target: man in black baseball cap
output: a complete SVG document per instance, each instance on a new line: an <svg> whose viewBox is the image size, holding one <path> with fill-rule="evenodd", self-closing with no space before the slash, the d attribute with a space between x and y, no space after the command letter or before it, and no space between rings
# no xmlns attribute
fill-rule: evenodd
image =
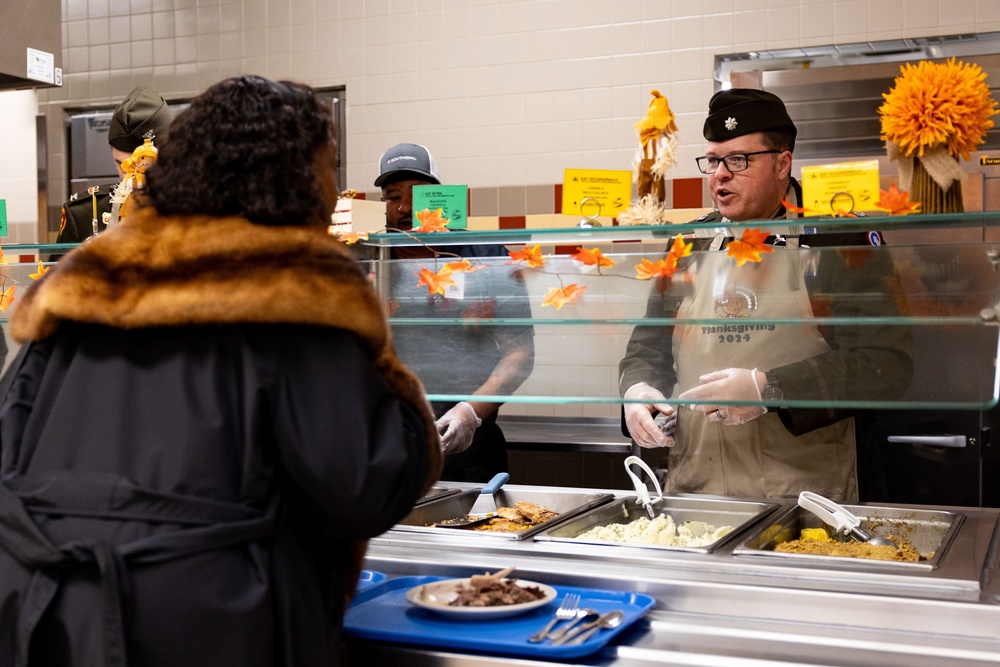
<svg viewBox="0 0 1000 667"><path fill-rule="evenodd" d="M164 98L147 86L137 86L114 110L108 130L108 140L119 179L125 178L121 165L143 141L148 132L157 144L166 137L168 127L172 119L172 113ZM104 214L111 214L112 206L110 199L113 186L102 186L94 192L76 193L63 204L57 243L77 243L105 229Z"/></svg>
<svg viewBox="0 0 1000 667"><path fill-rule="evenodd" d="M412 188L417 185L441 184L441 180L436 163L431 153L425 146L411 143L400 143L386 150L379 159L379 174L373 184L382 189L382 199L386 204L386 225L388 229L397 229L408 230L412 228Z"/></svg>
<svg viewBox="0 0 1000 667"><path fill-rule="evenodd" d="M389 258L400 261L388 262L389 301L394 312L393 343L401 360L420 377L428 394L464 394L469 400L432 402L445 460L441 478L449 481L485 482L508 468L504 434L496 421L501 403L473 400L476 395L511 395L529 375L534 364L533 328L529 326L469 326L448 324L474 312L500 320L531 320L531 312L524 278L517 266L511 266L506 248L498 243L479 243L433 246L417 244L391 246ZM379 173L373 184L381 188L388 230L409 231L413 225L412 187L442 183L434 157L424 145L403 142L388 149L379 157ZM456 275L454 289L442 294L431 294L416 279L422 268L437 272L440 258L449 261L461 256L488 270ZM406 326L407 319L441 320L442 326ZM466 230L451 230L448 237L459 237Z"/></svg>
<svg viewBox="0 0 1000 667"><path fill-rule="evenodd" d="M379 175L373 184L377 187L383 187L387 182L400 179L408 175L415 177L423 177L425 184L440 184L440 177L435 160L427 148L423 145L408 143L402 143L394 146L383 153L379 160Z"/></svg>

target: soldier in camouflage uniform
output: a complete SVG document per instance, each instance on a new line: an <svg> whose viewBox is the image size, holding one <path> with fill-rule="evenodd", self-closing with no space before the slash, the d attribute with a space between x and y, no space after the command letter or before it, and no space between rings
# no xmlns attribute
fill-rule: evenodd
<svg viewBox="0 0 1000 667"><path fill-rule="evenodd" d="M157 142L165 137L172 115L166 101L153 90L145 86L138 86L115 108L108 132L108 140L120 179L124 177L121 165L143 141L145 135L151 131ZM110 216L112 209L110 196L114 186L101 186L82 193L75 193L63 205L57 243L78 243L93 235L106 229L105 213Z"/></svg>

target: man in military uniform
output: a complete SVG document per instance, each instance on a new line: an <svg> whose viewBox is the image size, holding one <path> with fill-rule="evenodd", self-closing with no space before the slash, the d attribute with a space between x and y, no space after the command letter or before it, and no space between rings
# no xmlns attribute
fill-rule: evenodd
<svg viewBox="0 0 1000 667"><path fill-rule="evenodd" d="M121 165L143 141L146 134L151 132L157 141L165 136L173 114L164 99L149 87L138 86L116 107L108 130L108 140L119 178L124 177ZM107 229L105 214L112 215L112 205L110 198L114 186L101 186L82 193L75 193L63 205L57 243L78 243L93 235Z"/></svg>
<svg viewBox="0 0 1000 667"><path fill-rule="evenodd" d="M700 172L705 173L717 210L699 220L720 222L714 237L696 240L698 271L690 293L652 291L646 317L677 319L675 326L639 325L634 330L619 368L621 396L631 401L623 409L626 430L644 451L668 448L664 490L674 493L702 493L739 497L792 497L807 489L841 501L857 501L858 490L853 412L840 409L785 407L782 400L810 400L827 403L846 398L870 400L898 396L907 388L913 371L910 335L903 327L823 325L821 320L800 325L781 322L826 315L849 318L898 315L898 304L892 294L893 268L885 253L864 252L861 247L882 242L877 232L803 234L797 220L802 188L790 174L796 129L779 97L761 90L731 89L712 97L704 130L707 154L697 159ZM789 219L788 227L767 227L771 249L765 261L737 266L725 251L740 231L722 225L764 219ZM860 246L853 252L816 252L816 268L805 265L797 247ZM830 299L830 295L863 295L856 299Z"/></svg>

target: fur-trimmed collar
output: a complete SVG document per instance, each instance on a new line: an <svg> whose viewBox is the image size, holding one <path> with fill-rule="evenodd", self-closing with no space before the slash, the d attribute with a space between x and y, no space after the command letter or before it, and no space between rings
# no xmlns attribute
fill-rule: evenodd
<svg viewBox="0 0 1000 667"><path fill-rule="evenodd" d="M15 340L40 340L52 334L63 319L125 328L250 322L257 323L299 323L331 326L355 331L378 351L386 344L387 328L382 309L366 277L347 249L320 228L262 226L237 217L217 218L204 216L178 217L159 216L151 207L136 211L125 224L88 241L64 257L40 282L32 286L15 307L11 327Z"/></svg>
<svg viewBox="0 0 1000 667"><path fill-rule="evenodd" d="M131 213L127 223L89 240L65 256L17 302L11 320L11 335L19 342L42 340L55 333L62 321L84 322L128 329L142 327L253 323L284 323L329 326L351 331L367 342L373 364L396 395L411 405L422 418L424 438L430 462L430 475L425 481L425 492L438 477L442 461L438 433L421 382L395 356L384 311L367 277L349 251L322 228L261 226L240 218L160 216L151 206Z"/></svg>

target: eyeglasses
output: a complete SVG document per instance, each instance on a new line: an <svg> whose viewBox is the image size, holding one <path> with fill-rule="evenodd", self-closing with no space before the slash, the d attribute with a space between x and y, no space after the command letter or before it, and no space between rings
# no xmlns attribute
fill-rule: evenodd
<svg viewBox="0 0 1000 667"><path fill-rule="evenodd" d="M712 174L716 172L720 163L724 164L727 170L731 172L739 172L747 169L749 165L749 157L754 155L782 153L782 150L774 149L743 153L734 153L723 157L711 156L703 156L696 158L697 165L700 171L705 174Z"/></svg>

